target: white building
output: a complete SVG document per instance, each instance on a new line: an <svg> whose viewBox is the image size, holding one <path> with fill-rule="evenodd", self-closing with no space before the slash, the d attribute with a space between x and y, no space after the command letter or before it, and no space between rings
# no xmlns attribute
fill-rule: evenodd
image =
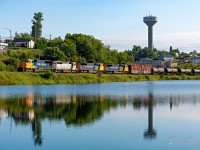
<svg viewBox="0 0 200 150"><path fill-rule="evenodd" d="M4 43L0 43L0 50L6 50L8 46L8 44Z"/></svg>
<svg viewBox="0 0 200 150"><path fill-rule="evenodd" d="M9 42L9 46L14 46L21 47L34 48L35 44L33 40L14 40L11 42Z"/></svg>

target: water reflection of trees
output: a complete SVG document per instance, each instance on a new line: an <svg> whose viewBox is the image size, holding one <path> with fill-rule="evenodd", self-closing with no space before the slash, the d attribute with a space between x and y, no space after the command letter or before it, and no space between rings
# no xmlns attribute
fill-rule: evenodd
<svg viewBox="0 0 200 150"><path fill-rule="evenodd" d="M42 132L42 122L44 119L53 120L57 120L59 121L64 120L67 127L72 126L81 126L93 123L98 120L102 118L105 112L109 112L111 109L115 109L118 107L124 107L132 105L135 110L139 109L144 108L148 109L148 129L144 133L144 138L152 137L156 137L156 130L154 133L153 124L153 107L156 107L156 105L162 105L169 104L172 110L172 105L178 106L180 102L186 103L181 96L168 96L163 97L155 96L151 94L139 96L120 96L116 97L112 96L97 96L65 95L64 96L44 97L41 95L34 95L30 94L26 97L22 98L14 98L0 99L0 109L7 113L9 117L13 118L16 125L31 125L32 133L33 138L35 145L42 145L43 141ZM199 100L195 99L195 103Z"/></svg>
<svg viewBox="0 0 200 150"><path fill-rule="evenodd" d="M43 141L42 134L42 120L46 119L51 120L64 120L67 127L68 126L81 126L86 124L95 122L95 121L100 119L107 110L108 112L111 108L115 108L118 106L118 102L114 100L110 99L106 99L102 96L76 96L72 95L70 96L66 96L50 97L44 98L41 96L37 96L30 98L31 97L23 98L10 98L5 100L0 100L1 106L0 104L0 109L5 111L13 119L16 125L31 125L34 143L36 145L42 145Z"/></svg>

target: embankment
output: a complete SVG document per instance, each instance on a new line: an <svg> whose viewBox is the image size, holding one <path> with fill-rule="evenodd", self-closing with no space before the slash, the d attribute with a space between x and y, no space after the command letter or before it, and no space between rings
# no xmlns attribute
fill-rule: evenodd
<svg viewBox="0 0 200 150"><path fill-rule="evenodd" d="M139 75L119 74L98 74L77 73L71 74L73 73L53 73L48 71L46 72L41 73L23 72L0 72L0 85L40 85L45 84L43 85L52 84L75 84L94 83L115 82L127 82L140 81L161 80L196 80L200 79L200 75Z"/></svg>

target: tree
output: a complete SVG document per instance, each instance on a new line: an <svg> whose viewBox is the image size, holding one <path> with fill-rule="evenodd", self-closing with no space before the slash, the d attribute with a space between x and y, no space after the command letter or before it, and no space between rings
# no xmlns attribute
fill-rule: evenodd
<svg viewBox="0 0 200 150"><path fill-rule="evenodd" d="M125 51L123 52L119 52L118 55L118 63L120 64L124 64L133 63L134 61L134 60L133 56L129 56L127 52Z"/></svg>
<svg viewBox="0 0 200 150"><path fill-rule="evenodd" d="M45 49L47 47L47 43L48 43L47 39L43 37L42 37L36 41L36 43L35 47L38 49Z"/></svg>
<svg viewBox="0 0 200 150"><path fill-rule="evenodd" d="M108 52L108 59L106 63L118 64L118 51L116 50L112 50Z"/></svg>
<svg viewBox="0 0 200 150"><path fill-rule="evenodd" d="M77 55L76 46L74 42L70 40L66 39L68 40L64 40L66 41L62 44L61 49L65 54L67 57L68 61L77 61L78 59Z"/></svg>
<svg viewBox="0 0 200 150"><path fill-rule="evenodd" d="M100 49L98 58L99 58L98 62L105 63L107 62L108 58L108 54L110 50L109 48L104 48L104 47Z"/></svg>
<svg viewBox="0 0 200 150"><path fill-rule="evenodd" d="M43 17L43 13L39 12L38 13L34 13L34 16L32 21L33 25L32 26L32 30L31 34L35 41L39 39L41 37L42 33L42 25Z"/></svg>
<svg viewBox="0 0 200 150"><path fill-rule="evenodd" d="M62 52L59 48L55 47L47 47L44 51L44 58L42 59L55 60L61 60L65 61L66 59L66 57L63 51Z"/></svg>
<svg viewBox="0 0 200 150"><path fill-rule="evenodd" d="M21 41L26 40L32 40L32 38L30 34L28 33L19 33L19 35L16 31L15 35L14 40L23 40Z"/></svg>
<svg viewBox="0 0 200 150"><path fill-rule="evenodd" d="M63 39L62 41L61 37L56 37L58 38L55 38L50 41L49 41L47 45L49 46L47 47L56 47L60 49L61 47L62 42L63 44Z"/></svg>

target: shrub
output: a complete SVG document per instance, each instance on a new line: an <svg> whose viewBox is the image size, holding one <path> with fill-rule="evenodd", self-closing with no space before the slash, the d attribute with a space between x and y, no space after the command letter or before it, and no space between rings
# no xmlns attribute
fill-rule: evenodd
<svg viewBox="0 0 200 150"><path fill-rule="evenodd" d="M160 77L160 79L163 79L163 74L161 74Z"/></svg>
<svg viewBox="0 0 200 150"><path fill-rule="evenodd" d="M148 81L150 79L149 75L145 75L145 77Z"/></svg>
<svg viewBox="0 0 200 150"><path fill-rule="evenodd" d="M4 61L6 65L11 65L15 68L17 69L19 64L19 59L12 57Z"/></svg>
<svg viewBox="0 0 200 150"><path fill-rule="evenodd" d="M6 70L9 71L13 72L17 70L16 69L13 65L7 65Z"/></svg>
<svg viewBox="0 0 200 150"><path fill-rule="evenodd" d="M46 79L52 78L53 74L54 73L50 70L49 70L45 71L45 73L41 76Z"/></svg>
<svg viewBox="0 0 200 150"><path fill-rule="evenodd" d="M5 71L6 69L6 67L4 63L0 62L0 71Z"/></svg>
<svg viewBox="0 0 200 150"><path fill-rule="evenodd" d="M7 52L7 56L12 56L12 51L9 49Z"/></svg>

